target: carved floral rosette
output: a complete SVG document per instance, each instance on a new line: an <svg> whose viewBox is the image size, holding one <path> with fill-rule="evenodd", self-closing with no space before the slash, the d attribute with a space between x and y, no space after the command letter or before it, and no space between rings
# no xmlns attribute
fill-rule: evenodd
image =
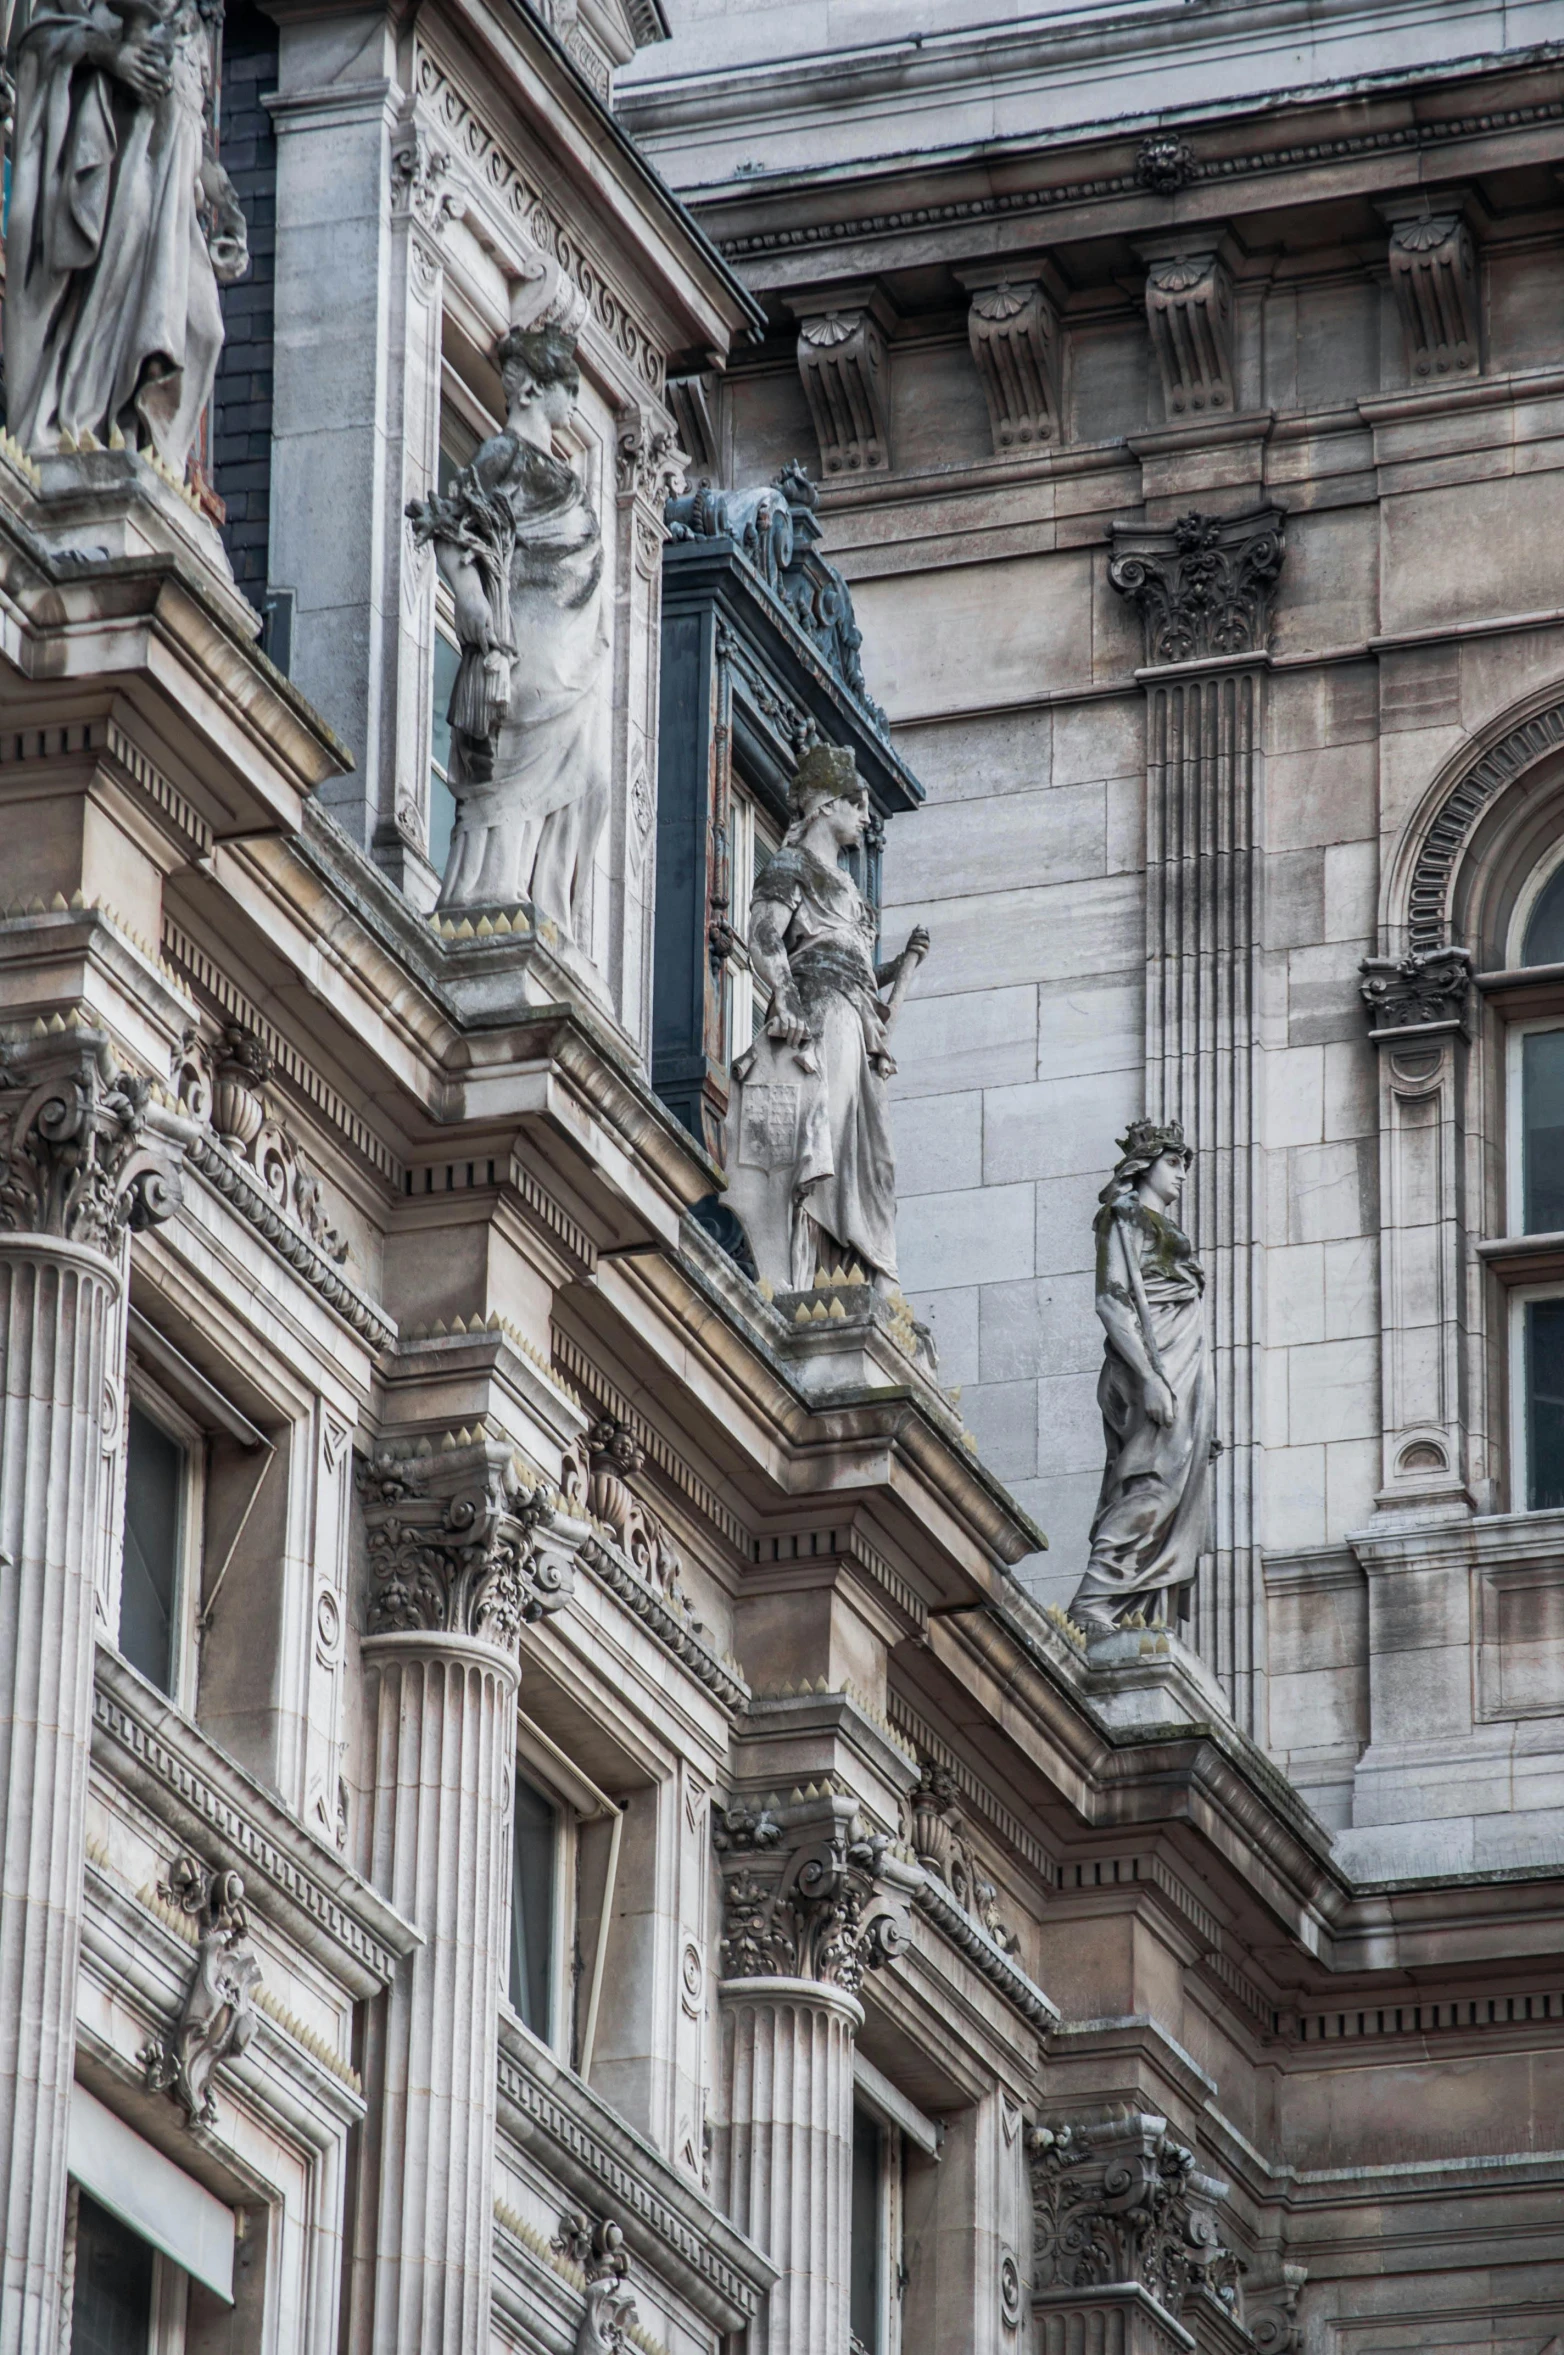
<svg viewBox="0 0 1564 2355"><path fill-rule="evenodd" d="M384 1448L356 1468L367 1536L369 1577L368 1628L372 1635L413 1632L476 1638L514 1654L521 1627L563 1607L572 1592L573 1533L557 1520L557 1499L540 1483L532 1483L505 1442L463 1433L456 1444Z"/></svg>
<svg viewBox="0 0 1564 2355"><path fill-rule="evenodd" d="M1137 2284L1176 2320L1190 2298L1203 2294L1241 2321L1241 2264L1223 2244L1216 2210L1230 2187L1197 2169L1193 2152L1172 2137L1165 2119L1150 2113L1033 2130L1028 2146L1033 2198L1035 2284L1039 2290L1081 2290Z"/></svg>
<svg viewBox="0 0 1564 2355"><path fill-rule="evenodd" d="M855 1994L865 1972L896 1958L910 1943L910 1925L887 1835L866 1829L850 1797L827 1790L791 1804L736 1805L714 1816L713 1837L724 1879L723 1969L727 1979L778 1977L805 1981Z"/></svg>
<svg viewBox="0 0 1564 2355"><path fill-rule="evenodd" d="M152 1081L120 1071L106 1034L80 1025L0 1047L0 1230L50 1236L116 1257L124 1230L141 1231L173 1216L182 1201L180 1162L194 1130L155 1099Z"/></svg>

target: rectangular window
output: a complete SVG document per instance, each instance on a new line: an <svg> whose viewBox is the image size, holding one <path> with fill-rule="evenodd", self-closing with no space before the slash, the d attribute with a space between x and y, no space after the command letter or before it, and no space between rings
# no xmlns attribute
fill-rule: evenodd
<svg viewBox="0 0 1564 2355"><path fill-rule="evenodd" d="M883 2131L877 2120L861 2107L855 2105L853 2123L850 2279L850 2324L853 2355L883 2355L882 2313L884 2304L884 2234Z"/></svg>
<svg viewBox="0 0 1564 2355"><path fill-rule="evenodd" d="M1521 1036L1523 1211L1523 1232L1535 1234L1564 1231L1564 1028L1527 1031Z"/></svg>
<svg viewBox="0 0 1564 2355"><path fill-rule="evenodd" d="M155 2252L143 2239L83 2191L76 2198L75 2256L70 2355L149 2355L153 2331Z"/></svg>
<svg viewBox="0 0 1564 2355"><path fill-rule="evenodd" d="M1534 1511L1564 1509L1564 1297L1525 1300L1522 1305L1526 1474L1526 1508Z"/></svg>
<svg viewBox="0 0 1564 2355"><path fill-rule="evenodd" d="M174 1695L179 1667L183 1573L190 1508L190 1453L141 1406L132 1402L127 1419L124 1537L118 1643L125 1658L164 1693Z"/></svg>
<svg viewBox="0 0 1564 2355"><path fill-rule="evenodd" d="M545 2041L552 2039L557 1875L558 1818L556 1809L542 1792L518 1774L515 1779L509 2001L528 2028Z"/></svg>

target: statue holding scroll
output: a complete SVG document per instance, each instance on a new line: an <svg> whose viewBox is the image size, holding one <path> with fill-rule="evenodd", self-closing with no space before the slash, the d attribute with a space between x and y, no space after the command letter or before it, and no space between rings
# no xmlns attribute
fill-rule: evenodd
<svg viewBox="0 0 1564 2355"><path fill-rule="evenodd" d="M577 943L589 944L594 859L609 807L611 682L601 530L578 473L552 449L554 434L569 425L579 391L575 337L557 326L511 329L496 350L507 401L506 428L485 442L448 491L408 506L416 539L431 543L453 598L461 659L450 703L457 816L439 903L440 909L508 909L527 901Z"/></svg>
<svg viewBox="0 0 1564 2355"><path fill-rule="evenodd" d="M1132 1122L1097 1216L1096 1307L1106 1334L1106 1353L1098 1389L1108 1456L1091 1533L1088 1567L1069 1610L1074 1621L1091 1630L1111 1630L1132 1614L1170 1622L1184 1615L1207 1533L1208 1464L1212 1452L1213 1381L1204 1305L1204 1273L1174 1215L1192 1158L1181 1125Z"/></svg>
<svg viewBox="0 0 1564 2355"><path fill-rule="evenodd" d="M821 1269L895 1287L895 1177L886 1083L894 1069L886 1039L908 986L929 945L927 932L915 927L901 955L881 967L874 962L877 915L839 863L839 854L861 844L870 813L851 751L814 744L801 757L789 794L793 819L781 848L754 883L749 943L752 968L770 995L762 1032L734 1062L729 1118L727 1203L744 1225L760 1276L777 1289L807 1289Z"/></svg>
<svg viewBox="0 0 1564 2355"><path fill-rule="evenodd" d="M16 86L4 328L9 430L31 453L124 445L154 452L181 481L212 391L224 334L217 285L241 278L248 266L246 226L232 185L213 152L211 102L222 11L207 0L25 0L18 11L7 61Z"/></svg>

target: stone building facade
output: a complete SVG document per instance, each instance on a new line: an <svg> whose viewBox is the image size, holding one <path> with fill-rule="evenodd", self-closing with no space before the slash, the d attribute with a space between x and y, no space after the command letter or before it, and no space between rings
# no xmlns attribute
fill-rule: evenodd
<svg viewBox="0 0 1564 2355"><path fill-rule="evenodd" d="M656 3L235 6L205 90L202 238L232 191L249 243L188 471L131 414L0 449L0 2355L1412 2355L1543 2355L1564 2327L1557 2121L1564 2081L1559 1355L1564 597L1550 512L1560 410L1558 10L1316 11L1307 55L1272 8L926 30L866 49L798 12L663 16ZM903 1294L838 1265L790 1294L754 1281L723 1191L732 1065L766 1019L753 919L802 755L851 748L867 798L849 865L889 949L922 917L933 940L894 983ZM1068 1617L1100 1466L1088 1237L1119 1127L1145 1112L1189 1131L1222 1440L1193 1622L1088 1639ZM531 500L573 538L568 610L602 617L536 737L578 696L598 818L571 834L572 902L453 889L499 745L552 625L508 539ZM181 102L166 73L103 64L134 14L66 66L119 128ZM13 191L42 70L19 18ZM30 249L8 256L8 382L18 384ZM503 547L483 638L462 566ZM129 310L135 258L108 246L106 319ZM171 11L188 64L215 20ZM557 799L523 839L539 879Z"/></svg>

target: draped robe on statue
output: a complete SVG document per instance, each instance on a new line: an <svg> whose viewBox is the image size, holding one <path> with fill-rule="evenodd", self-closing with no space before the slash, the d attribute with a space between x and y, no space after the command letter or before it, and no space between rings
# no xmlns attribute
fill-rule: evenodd
<svg viewBox="0 0 1564 2355"><path fill-rule="evenodd" d="M506 430L480 447L471 470L485 491L509 507L516 535L510 568L509 619L513 649L508 707L490 743L458 735L453 785L459 805L439 905L509 907L528 899L584 946L589 938L593 859L609 804L611 690L602 539L598 521L574 469Z"/></svg>
<svg viewBox="0 0 1564 2355"><path fill-rule="evenodd" d="M1135 1607L1168 1619L1183 1616L1207 1535L1207 1490L1214 1403L1203 1299L1204 1275L1188 1238L1175 1224L1128 1193L1098 1214L1098 1297L1108 1341L1098 1392L1108 1456L1091 1533L1089 1565L1071 1608L1076 1617L1115 1617ZM1114 1337L1115 1326L1134 1328L1174 1396L1172 1422L1157 1425L1146 1410L1144 1378Z"/></svg>
<svg viewBox="0 0 1564 2355"><path fill-rule="evenodd" d="M131 446L150 444L181 478L212 388L223 335L216 277L200 213L211 63L208 29L194 5L181 5L157 27L173 69L167 94L149 103L85 54L89 33L119 40L120 19L101 5L36 7L13 46L17 86L8 231L5 349L9 429L26 448L45 453L89 433L105 444L116 427ZM244 267L242 224L233 214L230 276Z"/></svg>
<svg viewBox="0 0 1564 2355"><path fill-rule="evenodd" d="M883 1052L885 1013L877 992L873 955L877 917L848 875L798 846L781 850L755 882L752 904L781 903L791 910L783 942L812 1042L799 1049L761 1033L734 1065L726 1203L745 1226L760 1274L779 1288L812 1284L820 1235L851 1252L888 1283L896 1280L895 1175L885 1080L874 1058Z"/></svg>

